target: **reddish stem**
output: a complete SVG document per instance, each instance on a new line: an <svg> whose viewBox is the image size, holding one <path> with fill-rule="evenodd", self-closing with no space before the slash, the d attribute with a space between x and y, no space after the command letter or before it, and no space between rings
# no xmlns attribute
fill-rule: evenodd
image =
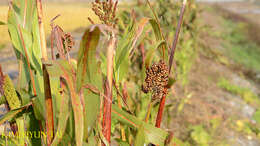
<svg viewBox="0 0 260 146"><path fill-rule="evenodd" d="M179 34L181 27L186 4L186 0L183 0L182 9L181 7L179 22L178 20L177 28L175 34L175 36L171 50L169 62L169 74L171 73L171 69L174 56L175 49L178 41ZM158 110L156 122L156 127L158 127L159 128L161 124L163 113L164 108L165 104L166 97L167 93L167 88L165 88L164 91L165 93L160 102L159 110Z"/></svg>
<svg viewBox="0 0 260 146"><path fill-rule="evenodd" d="M182 6L180 13L180 15L176 30L175 35L175 36L172 46L170 54L169 65L169 73L171 72L172 62L173 64L174 55L178 40L179 36L179 33L182 25L184 12L185 11L186 1L187 0L184 0Z"/></svg>
<svg viewBox="0 0 260 146"><path fill-rule="evenodd" d="M112 99L112 95L110 91L110 89L108 85L108 81L106 84L105 95L110 99L110 102L108 99L104 98L104 102L103 117L103 121L102 125L103 127L102 131L104 136L109 143L110 143L111 129L111 112L112 108L111 103ZM105 145L104 142L103 145Z"/></svg>
<svg viewBox="0 0 260 146"><path fill-rule="evenodd" d="M186 0L183 0L183 2L181 10L180 17L178 22L176 31L175 36L171 50L170 54L169 65L169 74L171 73L171 69L173 61L175 51L178 40L179 34L181 27L186 4ZM160 128L162 119L163 113L164 108L167 94L167 88L164 88L164 91L165 93L162 98L160 102L158 113L157 112L156 124L155 126L159 128Z"/></svg>
<svg viewBox="0 0 260 146"><path fill-rule="evenodd" d="M168 94L164 94L162 98L161 99L158 112L157 114L156 125L155 126L159 128L160 128L161 123L164 109L166 97L166 95ZM168 92L167 91L166 87L165 89L166 93Z"/></svg>
<svg viewBox="0 0 260 146"><path fill-rule="evenodd" d="M115 38L114 34L112 34L107 50L107 78L105 86L105 92L104 103L103 116L102 131L104 136L108 142L109 143L110 143L111 131L111 120L112 100L112 95L113 69L113 53L115 46L116 42L116 38ZM105 146L104 142L103 141L102 145ZM106 97L108 98L105 98Z"/></svg>

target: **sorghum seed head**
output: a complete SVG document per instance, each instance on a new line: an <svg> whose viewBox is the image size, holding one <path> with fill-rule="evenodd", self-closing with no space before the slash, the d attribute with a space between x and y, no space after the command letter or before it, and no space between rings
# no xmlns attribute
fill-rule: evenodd
<svg viewBox="0 0 260 146"><path fill-rule="evenodd" d="M164 61L160 60L158 63L154 63L150 68L147 68L146 73L146 77L145 82L142 86L142 90L144 93L151 92L152 92L152 101L156 100L157 99L161 99L164 94L164 88L167 86L168 82L168 67Z"/></svg>

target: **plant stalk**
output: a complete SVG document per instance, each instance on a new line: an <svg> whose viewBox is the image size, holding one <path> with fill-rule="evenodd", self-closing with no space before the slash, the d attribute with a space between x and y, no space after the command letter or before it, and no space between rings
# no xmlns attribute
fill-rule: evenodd
<svg viewBox="0 0 260 146"><path fill-rule="evenodd" d="M37 5L38 19L39 27L40 35L40 39L41 47L42 57L44 60L48 60L47 53L46 41L45 36L44 28L43 19L42 4L41 0L36 0Z"/></svg>
<svg viewBox="0 0 260 146"><path fill-rule="evenodd" d="M167 94L166 95L165 93L161 99L158 112L157 114L156 125L155 126L159 128L160 128L163 114L164 106L165 106L165 102ZM164 89L166 92L167 93L167 88Z"/></svg>
<svg viewBox="0 0 260 146"><path fill-rule="evenodd" d="M183 20L184 10L185 12L186 1L188 0L183 0L181 11L179 19L177 26L177 27L174 40L172 46L170 55L169 64L169 74L171 73L171 69L173 61L174 55L174 54L178 40L179 34ZM167 88L165 88L164 91L165 93L162 98L160 102L159 109L157 114L156 123L156 127L160 128L163 114L164 106L165 106L165 102L167 94Z"/></svg>
<svg viewBox="0 0 260 146"><path fill-rule="evenodd" d="M171 69L173 62L175 51L177 44L179 36L180 31L182 24L183 20L183 16L185 11L186 1L188 0L183 0L182 7L180 12L180 16L178 22L175 34L175 36L171 49L169 63L169 75L171 71Z"/></svg>
<svg viewBox="0 0 260 146"><path fill-rule="evenodd" d="M47 141L47 145L50 146L54 136L54 127L53 112L53 108L51 92L50 80L49 77L45 64L44 63L42 67L43 69L44 88L45 98L46 117L46 123ZM40 41L42 57L43 60L46 61L48 60L47 53L46 41L45 36L43 20L42 4L41 0L36 0L37 10L38 16L38 20L40 36Z"/></svg>
<svg viewBox="0 0 260 146"><path fill-rule="evenodd" d="M106 83L105 96L108 98L104 98L103 118L102 129L103 134L107 141L110 143L111 131L111 119L112 99L112 93L113 69L113 56L114 52L113 52L115 47L116 41L116 39L113 33L109 42L109 45L107 49L107 78ZM102 145L105 146L105 144L103 141Z"/></svg>
<svg viewBox="0 0 260 146"><path fill-rule="evenodd" d="M148 106L148 110L145 118L145 122L147 123L150 117L152 106L152 102L150 102Z"/></svg>

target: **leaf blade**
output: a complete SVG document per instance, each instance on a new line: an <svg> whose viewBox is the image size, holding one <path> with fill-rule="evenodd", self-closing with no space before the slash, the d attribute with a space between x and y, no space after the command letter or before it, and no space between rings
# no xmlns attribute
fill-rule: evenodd
<svg viewBox="0 0 260 146"><path fill-rule="evenodd" d="M126 124L135 129L137 129L141 126L143 125L144 129L145 138L145 142L148 143L150 142L156 145L164 145L164 141L165 141L168 135L169 134L165 131L159 128L157 128L140 120L133 116L125 112L121 109L115 105L113 103L112 108L112 117L120 121L121 122Z"/></svg>

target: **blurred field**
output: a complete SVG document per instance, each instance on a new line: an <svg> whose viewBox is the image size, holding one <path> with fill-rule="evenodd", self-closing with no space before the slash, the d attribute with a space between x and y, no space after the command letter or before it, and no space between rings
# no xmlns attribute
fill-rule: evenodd
<svg viewBox="0 0 260 146"><path fill-rule="evenodd" d="M4 44L8 42L10 40L8 35L7 26L3 25L0 25L0 37L1 35L0 44L0 49L4 47ZM8 8L7 6L1 6L0 4L0 21L6 22L7 18L7 14Z"/></svg>
<svg viewBox="0 0 260 146"><path fill-rule="evenodd" d="M83 27L87 27L90 23L87 18L90 17L93 21L97 22L99 20L98 19L91 10L90 6L92 5L89 3L72 3L74 4L68 3L61 3L63 4L57 3L44 3L43 6L44 19L45 31L48 37L49 33L50 35L51 28L49 24L50 24L50 20L59 14L62 15L56 19L55 23L59 25L66 31L72 31L78 28ZM10 40L9 38L7 26L3 25L0 25L0 37L1 35L0 44L0 49L3 48L5 44L7 44ZM8 8L8 6L0 6L0 21L6 22L7 18Z"/></svg>

